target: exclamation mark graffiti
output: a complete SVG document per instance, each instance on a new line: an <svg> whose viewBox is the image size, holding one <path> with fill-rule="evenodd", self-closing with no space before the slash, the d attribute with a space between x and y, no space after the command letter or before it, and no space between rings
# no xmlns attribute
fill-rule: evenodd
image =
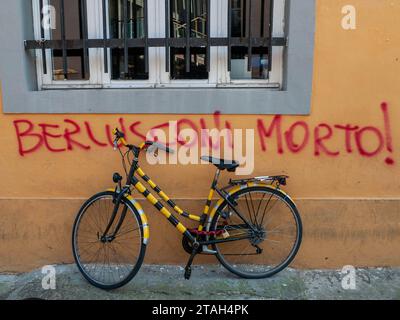
<svg viewBox="0 0 400 320"><path fill-rule="evenodd" d="M381 107L384 117L385 132L386 142L386 147L387 151L391 154L385 160L386 164L390 165L394 165L395 162L392 156L393 152L394 152L393 145L392 135L391 126L388 108L388 104L384 101L381 105Z"/></svg>

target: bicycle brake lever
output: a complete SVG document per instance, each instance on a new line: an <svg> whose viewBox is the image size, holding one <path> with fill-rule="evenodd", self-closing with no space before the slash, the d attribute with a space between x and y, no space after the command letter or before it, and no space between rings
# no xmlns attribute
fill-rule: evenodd
<svg viewBox="0 0 400 320"><path fill-rule="evenodd" d="M157 157L158 155L159 148L158 147L156 144L154 144L150 146L147 150L148 153L153 153L154 157Z"/></svg>

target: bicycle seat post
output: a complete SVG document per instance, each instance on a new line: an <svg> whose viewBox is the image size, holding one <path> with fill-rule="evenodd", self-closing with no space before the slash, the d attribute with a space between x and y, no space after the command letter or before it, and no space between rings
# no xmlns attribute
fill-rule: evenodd
<svg viewBox="0 0 400 320"><path fill-rule="evenodd" d="M220 169L217 169L212 183L212 187L211 187L214 191L218 183L219 178L221 171Z"/></svg>

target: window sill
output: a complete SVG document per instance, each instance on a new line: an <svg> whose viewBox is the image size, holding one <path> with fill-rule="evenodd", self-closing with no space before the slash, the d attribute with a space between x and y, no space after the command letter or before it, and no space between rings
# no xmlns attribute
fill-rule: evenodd
<svg viewBox="0 0 400 320"><path fill-rule="evenodd" d="M38 91L55 90L73 90L92 89L100 89L104 87L101 85L94 85L84 84L86 85L80 84L52 84L50 85L42 85L40 90Z"/></svg>
<svg viewBox="0 0 400 320"><path fill-rule="evenodd" d="M64 84L43 85L39 91L62 90L75 90L98 89L133 89L131 90L140 89L201 89L206 88L213 89L225 89L234 88L241 89L239 88L248 89L263 89L280 90L281 88L280 84L276 83L244 83L246 82L240 83L214 84L197 82L189 83L181 83L177 82L175 83L163 84L141 83L129 83L125 84L119 83L98 85Z"/></svg>

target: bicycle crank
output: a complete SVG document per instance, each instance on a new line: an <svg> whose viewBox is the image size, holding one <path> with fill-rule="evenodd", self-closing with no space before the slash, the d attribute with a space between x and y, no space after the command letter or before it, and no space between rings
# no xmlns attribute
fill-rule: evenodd
<svg viewBox="0 0 400 320"><path fill-rule="evenodd" d="M199 243L198 242L194 242L192 246L193 246L193 250L192 251L189 259L187 264L185 268L184 278L187 280L189 280L191 276L192 270L191 266L195 257L199 251L200 247Z"/></svg>

